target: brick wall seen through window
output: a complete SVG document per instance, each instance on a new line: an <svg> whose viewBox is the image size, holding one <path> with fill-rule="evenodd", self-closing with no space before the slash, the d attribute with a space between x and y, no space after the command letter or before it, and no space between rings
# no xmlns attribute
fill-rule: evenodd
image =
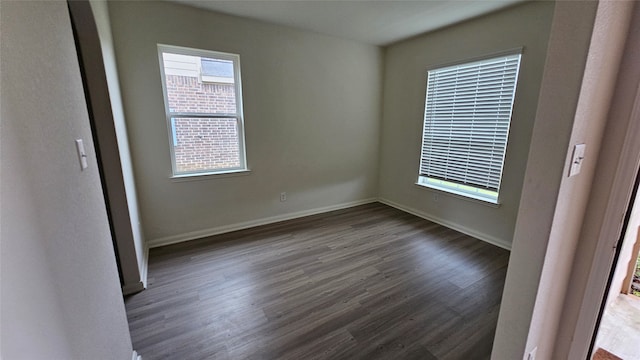
<svg viewBox="0 0 640 360"><path fill-rule="evenodd" d="M165 90L165 101L167 106L169 126L173 158L173 171L175 175L224 171L229 170L244 169L244 161L240 108L237 103L239 86L235 82L236 62L231 54L215 53L224 55L220 58L197 56L190 53L196 50L187 49L183 54L181 49L174 52L162 51L162 60ZM158 46L161 50L165 46Z"/></svg>

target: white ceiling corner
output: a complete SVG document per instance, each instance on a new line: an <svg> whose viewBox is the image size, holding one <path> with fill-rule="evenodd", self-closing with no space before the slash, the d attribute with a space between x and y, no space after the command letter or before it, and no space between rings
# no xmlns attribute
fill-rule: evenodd
<svg viewBox="0 0 640 360"><path fill-rule="evenodd" d="M398 0L223 0L168 0L170 1L200 8L292 27L375 45L385 45L495 11L525 0L424 0L420 1Z"/></svg>

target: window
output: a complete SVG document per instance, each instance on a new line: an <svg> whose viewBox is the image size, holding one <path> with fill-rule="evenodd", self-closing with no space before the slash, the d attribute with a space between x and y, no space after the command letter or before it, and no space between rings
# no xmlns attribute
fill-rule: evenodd
<svg viewBox="0 0 640 360"><path fill-rule="evenodd" d="M174 177L246 171L243 124L239 56L235 54L158 45L164 94L166 116L172 160L172 169Z"/></svg>
<svg viewBox="0 0 640 360"><path fill-rule="evenodd" d="M521 55L517 53L428 70L421 155L418 184L460 195L493 203L498 203L499 190L517 80Z"/></svg>
<svg viewBox="0 0 640 360"><path fill-rule="evenodd" d="M203 82L234 83L234 77L233 64L229 61L207 58L200 58L201 72L201 78Z"/></svg>

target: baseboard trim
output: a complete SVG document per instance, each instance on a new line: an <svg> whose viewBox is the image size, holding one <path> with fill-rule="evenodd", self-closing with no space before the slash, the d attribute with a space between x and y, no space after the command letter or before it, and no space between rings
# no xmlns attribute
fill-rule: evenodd
<svg viewBox="0 0 640 360"><path fill-rule="evenodd" d="M130 295L141 291L146 289L147 287L148 260L149 256L149 248L146 243L143 249L143 253L142 262L139 268L140 276L140 281L135 283L125 284L122 288L123 295Z"/></svg>
<svg viewBox="0 0 640 360"><path fill-rule="evenodd" d="M145 284L141 281L138 282L130 284L126 284L122 287L122 291L123 295L130 295L141 291L145 289L146 288Z"/></svg>
<svg viewBox="0 0 640 360"><path fill-rule="evenodd" d="M511 245L499 239L477 231L460 225L438 217L436 217L416 209L406 206L400 204L384 198L379 198L378 202L395 208L422 218L439 224L452 229L473 237L499 247L511 251Z"/></svg>
<svg viewBox="0 0 640 360"><path fill-rule="evenodd" d="M146 289L148 286L147 280L148 272L149 247L145 242L144 247L143 263L141 267L141 281L143 285L143 289Z"/></svg>
<svg viewBox="0 0 640 360"><path fill-rule="evenodd" d="M175 235L154 239L148 241L148 247L152 248L164 246L202 238L221 234L250 228L308 216L353 207L370 203L377 202L378 198L369 198L361 200L323 207L280 215L254 220L227 225Z"/></svg>
<svg viewBox="0 0 640 360"><path fill-rule="evenodd" d="M138 355L137 351L134 350L132 354L132 360L142 360L142 356Z"/></svg>

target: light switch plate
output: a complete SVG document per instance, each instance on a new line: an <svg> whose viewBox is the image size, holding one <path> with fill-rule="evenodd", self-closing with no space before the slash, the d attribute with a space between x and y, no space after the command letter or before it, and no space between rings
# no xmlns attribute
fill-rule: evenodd
<svg viewBox="0 0 640 360"><path fill-rule="evenodd" d="M576 175L580 172L582 163L583 164L586 145L584 144L577 144L574 148L569 173L569 177Z"/></svg>
<svg viewBox="0 0 640 360"><path fill-rule="evenodd" d="M88 167L87 156L84 149L83 140L81 139L76 139L75 141L78 154L81 167L81 171L87 168Z"/></svg>

